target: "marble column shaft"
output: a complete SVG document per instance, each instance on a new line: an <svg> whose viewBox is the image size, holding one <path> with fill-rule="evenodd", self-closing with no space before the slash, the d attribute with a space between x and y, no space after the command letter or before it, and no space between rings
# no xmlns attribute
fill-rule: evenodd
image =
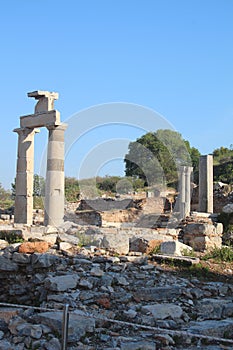
<svg viewBox="0 0 233 350"><path fill-rule="evenodd" d="M45 194L45 220L44 222L45 226L51 225L52 226L58 226L63 223L64 215L64 197L65 199L64 190L64 133L67 127L66 123L56 127L47 127L49 131L49 135L47 157L46 189Z"/></svg>
<svg viewBox="0 0 233 350"><path fill-rule="evenodd" d="M14 222L19 223L31 225L33 217L32 218L33 210L33 187L34 165L34 137L35 133L40 131L38 129L22 128L18 128L13 131L18 133L18 147L17 162L16 185L15 210L14 217Z"/></svg>
<svg viewBox="0 0 233 350"><path fill-rule="evenodd" d="M191 176L193 169L192 167L186 166L181 166L180 169L179 189L179 209L181 218L183 218L189 215L190 214L191 202Z"/></svg>
<svg viewBox="0 0 233 350"><path fill-rule="evenodd" d="M199 210L200 212L213 213L213 155L204 155L200 157L199 164Z"/></svg>

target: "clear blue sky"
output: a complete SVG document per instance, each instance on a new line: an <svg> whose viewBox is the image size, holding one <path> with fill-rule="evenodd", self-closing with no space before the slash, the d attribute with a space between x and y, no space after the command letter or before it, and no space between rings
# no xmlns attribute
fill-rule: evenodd
<svg viewBox="0 0 233 350"><path fill-rule="evenodd" d="M19 116L31 114L34 108L34 100L27 98L27 92L39 89L60 92L60 97L55 106L61 113L63 122L79 111L98 104L113 102L135 103L156 111L167 119L187 140L203 154L211 153L214 149L223 146L229 147L233 142L233 0L227 0L59 0L9 0L1 2L0 20L1 42L0 88L1 104L0 155L1 159L0 182L5 188L9 188L15 174L17 143L17 135L11 131L19 125ZM105 136L134 139L142 134L142 130L119 129L108 126L106 130L99 128L76 146L67 158L66 175L76 177L80 155L88 152L89 142L93 148L105 140ZM40 135L36 136L36 161L35 170L37 173L42 151L46 143L47 132L43 129ZM113 165L112 173L119 171ZM110 173L112 168L102 170Z"/></svg>

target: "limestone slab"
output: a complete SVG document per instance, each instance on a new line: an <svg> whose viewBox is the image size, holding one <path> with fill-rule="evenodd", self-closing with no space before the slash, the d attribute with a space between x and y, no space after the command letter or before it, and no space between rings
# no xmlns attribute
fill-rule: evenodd
<svg viewBox="0 0 233 350"><path fill-rule="evenodd" d="M73 342L78 341L81 337L85 336L86 332L90 333L94 333L95 321L93 318L88 318L84 316L80 315L77 315L73 313L74 314L70 314L69 320L68 333L68 342ZM49 327L57 332L61 333L62 325L63 313L61 312L44 312L46 313L42 313L38 316L41 321L42 322L48 325Z"/></svg>
<svg viewBox="0 0 233 350"><path fill-rule="evenodd" d="M35 128L47 126L57 126L61 125L60 117L60 113L56 110L52 110L45 113L39 113L20 117L20 127L23 128Z"/></svg>
<svg viewBox="0 0 233 350"><path fill-rule="evenodd" d="M174 304L164 303L162 304L158 304L146 305L142 307L142 311L146 312L150 312L156 320L159 319L165 319L169 317L174 319L179 318L182 316L183 312L182 308L179 306Z"/></svg>

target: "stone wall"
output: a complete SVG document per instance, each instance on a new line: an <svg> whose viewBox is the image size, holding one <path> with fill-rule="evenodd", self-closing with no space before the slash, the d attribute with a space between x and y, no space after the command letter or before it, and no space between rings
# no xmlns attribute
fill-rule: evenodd
<svg viewBox="0 0 233 350"><path fill-rule="evenodd" d="M186 244L191 246L194 250L198 251L202 251L209 250L215 248L221 248L222 244L223 227L222 223L218 223L215 221L215 217L205 213L193 213L193 216L189 217L184 225L182 232L183 232L183 242Z"/></svg>
<svg viewBox="0 0 233 350"><path fill-rule="evenodd" d="M137 220L138 216L141 212L139 209L131 208L130 209L120 210L115 210L103 212L101 212L102 221L109 224L114 223L123 223L130 222L128 223L134 222Z"/></svg>
<svg viewBox="0 0 233 350"><path fill-rule="evenodd" d="M93 200L89 199L81 200L77 209L77 211L82 210L95 210L101 212L115 210L124 210L126 209L135 207L135 203L134 202L131 198L123 199L116 200L112 198L98 198Z"/></svg>

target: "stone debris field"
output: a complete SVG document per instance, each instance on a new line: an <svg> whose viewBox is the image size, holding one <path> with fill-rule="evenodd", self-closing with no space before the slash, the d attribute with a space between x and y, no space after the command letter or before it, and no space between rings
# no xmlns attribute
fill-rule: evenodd
<svg viewBox="0 0 233 350"><path fill-rule="evenodd" d="M40 242L30 242L30 236L27 243L8 244L5 240L0 240L0 277L1 281L0 310L0 349L9 350L37 349L56 350L62 349L61 338L63 306L69 304L68 350L81 350L104 349L113 350L145 350L203 349L208 350L233 349L233 284L224 282L199 280L195 277L182 277L173 271L169 271L161 265L149 260L149 256L140 252L130 251L126 254L110 254L109 250L93 246L88 248L77 247L78 239L72 232L76 224L67 223L64 229L60 231L60 241L57 233L47 232L47 239L54 243ZM33 233L34 240L39 233ZM16 305L12 308L7 303ZM28 235L27 229L23 234ZM38 311L37 307L44 309Z"/></svg>

